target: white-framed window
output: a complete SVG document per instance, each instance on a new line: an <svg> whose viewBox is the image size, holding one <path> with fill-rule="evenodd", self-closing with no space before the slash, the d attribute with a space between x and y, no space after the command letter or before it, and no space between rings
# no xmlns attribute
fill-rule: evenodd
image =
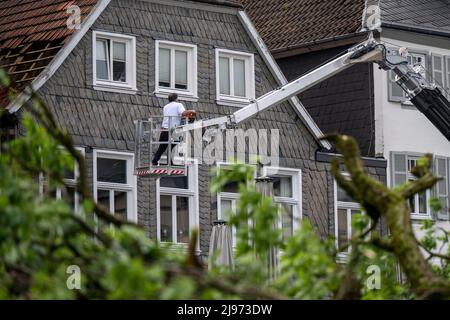
<svg viewBox="0 0 450 320"><path fill-rule="evenodd" d="M76 186L79 175L79 168L78 163L74 160L74 171L66 170L64 174L64 186L55 188L55 189L50 191L50 193L54 198L59 200L61 199L65 200L76 213L80 210L81 199L81 195L76 191ZM44 176L41 173L39 176L39 191L42 195L48 187L48 184ZM85 149L81 147L76 147L77 150L82 153L83 157L85 154Z"/></svg>
<svg viewBox="0 0 450 320"><path fill-rule="evenodd" d="M263 175L267 176L273 179L274 202L279 206L280 212L280 219L278 219L278 225L282 233L283 239L290 237L297 228L302 215L302 203L301 170L297 169L272 167L263 167ZM238 189L239 181L234 181L226 184L221 192L217 196L218 218L228 221L231 215L236 213L237 201L239 197ZM227 163L218 163L220 170L225 170L231 165ZM233 227L233 244L235 247L236 241L236 231Z"/></svg>
<svg viewBox="0 0 450 320"><path fill-rule="evenodd" d="M122 219L137 222L137 181L136 177L133 173L134 165L134 155L131 153L106 150L93 150L93 190L94 200L108 208L110 212Z"/></svg>
<svg viewBox="0 0 450 320"><path fill-rule="evenodd" d="M190 161L188 168L188 176L163 177L156 180L157 193L157 237L158 241L187 245L193 228L198 228L199 224L198 182L198 166L197 161ZM199 248L197 243L197 250Z"/></svg>
<svg viewBox="0 0 450 320"><path fill-rule="evenodd" d="M99 31L93 31L93 84L95 89L100 90L124 93L136 93L136 42L135 37L131 36Z"/></svg>
<svg viewBox="0 0 450 320"><path fill-rule="evenodd" d="M361 209L360 204L356 202L339 186L334 179L334 192L335 214L335 235L336 247L340 248L347 244L352 237L352 223L354 215L361 213ZM343 252L339 253L338 259L345 259L351 248L349 247ZM344 176L349 176L344 173Z"/></svg>
<svg viewBox="0 0 450 320"><path fill-rule="evenodd" d="M391 152L391 180L392 186L395 186L403 184L407 181L412 181L418 178L411 174L411 169L417 165L417 161L422 155L410 153L412 154L401 152ZM415 194L409 201L412 219L420 220L421 219L431 219L431 211L429 203L429 200L431 196L431 190L427 190L419 194Z"/></svg>
<svg viewBox="0 0 450 320"><path fill-rule="evenodd" d="M177 93L181 99L198 99L197 94L197 45L168 41L156 40L155 45L155 92L157 96L165 97L172 92Z"/></svg>
<svg viewBox="0 0 450 320"><path fill-rule="evenodd" d="M246 103L255 98L254 54L222 49L216 49L216 94L218 103L233 104Z"/></svg>
<svg viewBox="0 0 450 320"><path fill-rule="evenodd" d="M299 222L302 217L302 177L300 169L269 167L263 167L263 176L267 176L273 179L274 202L279 206L281 215L278 221L279 228L282 230L283 239L289 238L298 227Z"/></svg>

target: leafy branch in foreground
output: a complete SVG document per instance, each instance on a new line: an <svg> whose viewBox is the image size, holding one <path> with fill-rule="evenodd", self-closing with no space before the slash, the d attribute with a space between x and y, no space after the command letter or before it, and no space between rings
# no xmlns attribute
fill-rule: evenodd
<svg viewBox="0 0 450 320"><path fill-rule="evenodd" d="M361 157L357 143L353 138L347 136L329 135L323 138L333 143L344 158L344 163L351 179L347 180L341 173L339 169L339 162L335 160L332 166L333 173L339 185L356 201L361 205L370 217L373 223L377 223L381 217L386 219L391 235L387 238L374 237L370 243L394 254L408 279L412 291L420 298L450 298L450 280L437 274L422 253L412 227L410 216L410 209L408 205L408 199L417 193L423 192L433 187L441 178L434 176L431 171L432 155L427 155L421 159L412 172L418 180L410 181L396 188L390 189L380 182L370 177L363 167Z"/></svg>
<svg viewBox="0 0 450 320"><path fill-rule="evenodd" d="M420 242L413 235L406 199L412 194L430 188L437 180L429 171L430 160L425 157L415 172L419 180L391 190L368 176L362 166L357 145L351 138L344 136L327 136L344 156L344 163L352 178L349 182L340 174L338 161L333 162L332 170L338 182L363 208L367 215L359 214L352 225L353 236L347 244L336 250L334 239L321 239L305 215L304 221L297 221L299 227L289 239L283 239L280 230L274 227L281 212L271 198L262 196L254 186L252 169L238 163L214 176L211 187L214 194L230 181L239 181L239 196L236 214L229 220L237 230L237 253L236 270L216 269L207 272L195 253L198 231L193 231L187 252L149 239L142 227L119 219L92 199L84 157L76 149L68 132L60 127L50 110L35 93L30 92L22 123L25 130L23 135L5 145L0 156L0 298L39 299L207 299L233 298L260 299L320 299L447 298L450 269L446 259L441 259L441 269L429 263L431 258L444 258L438 247L437 242L448 243L448 233L441 232L437 236L431 224L425 225L426 235ZM49 192L40 195L37 176L43 174L47 179L48 189L64 188L64 171L73 169L74 159L80 169L76 189L82 197L83 205L77 213L63 200L55 200ZM383 287L379 290L369 290L365 284L367 265L378 265L383 271ZM81 268L81 290L69 290L66 285L67 269L72 264ZM275 249L280 253L279 273L277 279L268 279L267 264L268 252ZM405 286L395 282L395 267L398 260L410 283ZM391 231L391 237L380 237L375 229L381 218L386 219ZM335 257L350 248L347 264L338 264ZM12 84L0 69L0 85L8 89ZM102 223L97 225L88 217L95 213ZM430 255L429 260L422 255L419 248L423 246ZM15 97L10 89L10 99Z"/></svg>

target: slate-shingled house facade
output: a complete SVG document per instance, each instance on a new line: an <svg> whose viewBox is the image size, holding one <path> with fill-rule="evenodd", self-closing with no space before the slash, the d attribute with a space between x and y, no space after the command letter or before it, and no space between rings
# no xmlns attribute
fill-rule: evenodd
<svg viewBox="0 0 450 320"><path fill-rule="evenodd" d="M207 255L212 224L222 213L235 206L237 196L232 186L220 195L210 195L209 188L212 166L192 165L187 178L166 178L158 180L151 178L138 178L133 175L134 120L161 114L161 107L167 103L167 93L173 91L183 92L179 98L187 109L196 109L199 118L210 118L229 114L242 107L245 102L260 96L286 82L240 5L231 1L113 0L109 1L74 1L85 8L89 3L89 10L84 10L82 27L61 38L62 47L43 69L47 72L30 75L30 83L49 106L60 124L71 133L76 144L85 155L94 197L115 212L144 226L150 237L164 241L186 243L191 227L200 226L200 243L198 249L201 254ZM246 128L280 129L280 169L276 178L277 200L292 217L285 220L284 227L288 234L295 228L297 219L308 218L322 236L334 233L337 196L337 190L329 170L327 144L318 140L321 132L296 98L266 111L242 126ZM244 88L221 86L220 78L229 83L231 77L222 73L233 64L236 72L246 73ZM21 10L30 10L20 4L12 5L11 1L0 3L0 10L6 10L9 21L20 20ZM381 180L385 179L385 162L367 158L370 172ZM20 118L22 110L19 105L3 104L13 114ZM56 196L68 196L76 205L77 197L69 192L58 191ZM0 53L5 58L9 52L4 38ZM40 0L36 1L43 11L52 2ZM59 10L65 11L70 1L60 1ZM68 177L67 185L74 184L74 177ZM43 25L39 28L54 28L55 24ZM64 28L65 21L60 19L58 28ZM316 161L318 151L324 161ZM237 82L242 80L237 74L233 79ZM30 38L22 37L24 44ZM43 15L53 16L48 12Z"/></svg>
<svg viewBox="0 0 450 320"><path fill-rule="evenodd" d="M374 37L388 48L395 49L408 47L410 62L422 66L427 78L438 85L450 97L450 2L410 0L406 1L386 0L373 1L359 0L346 1L342 0L316 1L312 0L243 0L245 8L286 77L291 80L344 52L350 47L367 39L368 31L363 26L367 14L379 12L380 29L374 29ZM417 232L420 233L420 222L425 219L436 219L439 225L450 231L450 192L450 143L408 100L401 88L393 82L392 74L379 69L376 64L358 64L334 76L298 96L323 132L338 132L354 136L358 140L363 156L386 158L388 163L387 174L387 185L394 186L413 178L410 171L419 157L426 153L433 153L435 160L434 171L445 179L435 188L411 199L412 216ZM432 212L427 202L432 196L439 197L444 207L441 212ZM377 10L367 5L378 6Z"/></svg>

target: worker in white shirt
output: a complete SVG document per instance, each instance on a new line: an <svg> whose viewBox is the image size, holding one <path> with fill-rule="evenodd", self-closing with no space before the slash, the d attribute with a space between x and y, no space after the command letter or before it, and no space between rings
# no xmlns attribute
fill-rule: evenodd
<svg viewBox="0 0 450 320"><path fill-rule="evenodd" d="M168 146L169 134L169 130L173 129L181 124L181 119L184 117L191 116L194 111L186 110L182 103L178 103L178 96L175 92L168 95L169 103L163 107L163 119L161 128L161 132L159 140L160 144L154 156L152 161L152 165L157 165L162 155L166 150ZM176 145L172 144L171 149ZM167 162L170 163L170 161Z"/></svg>

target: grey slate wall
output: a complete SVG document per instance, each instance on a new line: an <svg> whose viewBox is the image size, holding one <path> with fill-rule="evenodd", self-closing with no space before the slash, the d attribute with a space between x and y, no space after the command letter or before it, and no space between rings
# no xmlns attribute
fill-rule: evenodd
<svg viewBox="0 0 450 320"><path fill-rule="evenodd" d="M355 137L359 143L363 156L374 156L375 140L373 84L372 64L367 63L353 66L299 95L301 101L320 128L324 133L337 132ZM284 58L278 59L277 62L289 81L300 76L342 53L347 47L340 47Z"/></svg>
<svg viewBox="0 0 450 320"><path fill-rule="evenodd" d="M168 101L154 97L155 40L160 39L196 44L198 52L198 102L184 102L186 109L196 109L200 118L224 115L234 112L236 108L217 105L215 101L215 47L255 53L255 63L256 97L277 87L277 83L262 60L235 14L210 12L205 10L191 9L132 0L113 0L56 73L38 92L51 107L61 125L72 134L77 145L86 147L127 151L134 151L134 120L160 114L161 108ZM315 151L319 146L288 103L283 103L260 115L242 126L244 128L279 128L281 137L281 166L301 168L303 175L303 216L309 218L323 237L333 228L333 215L332 180L329 173L329 164L315 162ZM138 93L134 95L113 93L94 90L92 84L92 29L132 35L136 36L137 70L137 83ZM210 167L201 165L199 169L200 243L202 252L207 253L212 221L217 218L216 197L209 194ZM138 222L146 228L150 237L156 238L156 179L138 178ZM92 182L92 154L88 152L86 156Z"/></svg>

